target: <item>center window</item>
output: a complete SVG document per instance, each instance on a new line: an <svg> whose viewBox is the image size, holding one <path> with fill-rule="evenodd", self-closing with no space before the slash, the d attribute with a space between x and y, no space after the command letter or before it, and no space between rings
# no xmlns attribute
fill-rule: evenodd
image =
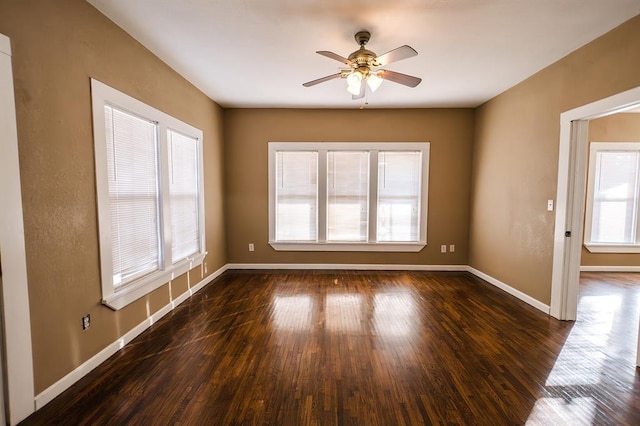
<svg viewBox="0 0 640 426"><path fill-rule="evenodd" d="M369 180L369 152L329 151L327 155L327 241L346 241L363 242L368 240Z"/></svg>
<svg viewBox="0 0 640 426"><path fill-rule="evenodd" d="M269 143L269 231L270 243L276 250L345 251L420 251L426 244L427 183L429 156L429 143Z"/></svg>

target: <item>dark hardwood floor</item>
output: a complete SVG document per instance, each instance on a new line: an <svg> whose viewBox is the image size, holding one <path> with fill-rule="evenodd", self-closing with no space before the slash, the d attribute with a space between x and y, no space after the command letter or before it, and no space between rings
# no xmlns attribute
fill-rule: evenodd
<svg viewBox="0 0 640 426"><path fill-rule="evenodd" d="M270 425L523 424L559 425L564 424L640 424L640 369L634 368L640 299L640 280L635 274L583 274L578 322L559 322L468 273L325 271L228 271L156 324L60 396L25 421L24 425L55 424L225 425L229 424Z"/></svg>

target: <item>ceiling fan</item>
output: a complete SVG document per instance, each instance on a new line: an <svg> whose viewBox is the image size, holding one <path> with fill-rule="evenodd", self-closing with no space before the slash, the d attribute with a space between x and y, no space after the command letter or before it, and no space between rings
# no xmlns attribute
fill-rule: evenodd
<svg viewBox="0 0 640 426"><path fill-rule="evenodd" d="M380 68L393 62L412 57L418 54L414 49L407 45L399 47L379 56L364 47L372 37L369 31L363 30L356 33L354 37L360 48L352 53L346 58L330 51L316 51L321 55L338 61L350 67L337 73L304 83L303 87L310 87L337 78L345 78L347 82L347 91L352 94L354 100L364 98L367 85L373 93L377 90L384 79L410 87L415 87L421 82L420 78Z"/></svg>

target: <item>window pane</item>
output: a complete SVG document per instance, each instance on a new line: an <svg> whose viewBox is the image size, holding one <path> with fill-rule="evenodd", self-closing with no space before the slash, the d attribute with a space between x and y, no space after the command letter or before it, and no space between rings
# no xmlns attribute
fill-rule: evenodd
<svg viewBox="0 0 640 426"><path fill-rule="evenodd" d="M200 251L199 202L199 195L198 178L199 172L198 149L198 139L169 130L168 134L169 174L169 182L172 240L172 264Z"/></svg>
<svg viewBox="0 0 640 426"><path fill-rule="evenodd" d="M377 241L408 242L419 240L419 222L421 179L421 152L385 152L379 151L377 233Z"/></svg>
<svg viewBox="0 0 640 426"><path fill-rule="evenodd" d="M601 151L596 153L596 162L592 228L591 236L592 242L603 243L634 243L635 241L638 195L637 183L638 179L638 159L639 153L635 151Z"/></svg>
<svg viewBox="0 0 640 426"><path fill-rule="evenodd" d="M306 151L302 152L286 151L277 151L276 156L276 241L316 241L317 237L317 173L318 156L317 152Z"/></svg>
<svg viewBox="0 0 640 426"><path fill-rule="evenodd" d="M111 222L111 239L113 263L113 283L116 287L158 269L160 256L159 245L159 210L158 206L159 196L157 182L157 140L155 123L109 106L105 106L109 198Z"/></svg>
<svg viewBox="0 0 640 426"><path fill-rule="evenodd" d="M327 241L368 241L368 203L369 181L369 152L327 152L327 186L327 197L328 201L327 210Z"/></svg>

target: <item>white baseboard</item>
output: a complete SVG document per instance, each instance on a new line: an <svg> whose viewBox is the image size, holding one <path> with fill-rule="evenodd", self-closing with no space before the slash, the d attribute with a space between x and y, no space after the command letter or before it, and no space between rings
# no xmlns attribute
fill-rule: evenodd
<svg viewBox="0 0 640 426"><path fill-rule="evenodd" d="M138 325L52 385L36 396L34 400L36 410L40 409L114 354L157 321L227 270L255 270L296 269L319 270L362 270L453 271L469 272L549 315L549 306L478 270L467 265L407 265L385 264L269 264L265 263L247 264L232 263L225 265L192 287Z"/></svg>
<svg viewBox="0 0 640 426"><path fill-rule="evenodd" d="M413 271L468 271L467 265L412 265L390 264L283 264L261 263L250 264L242 263L232 263L227 265L229 270L271 270L278 269L289 270L293 269L308 270L385 270L396 271L400 270Z"/></svg>
<svg viewBox="0 0 640 426"><path fill-rule="evenodd" d="M229 268L225 265L212 274L202 280L153 314L117 340L106 347L98 353L52 385L43 391L34 398L35 410L38 410L55 398L95 368L105 361L111 356L176 307L182 303L199 290L219 276Z"/></svg>
<svg viewBox="0 0 640 426"><path fill-rule="evenodd" d="M275 269L328 270L396 270L419 271L463 271L471 273L547 314L550 314L550 307L518 290L478 270L467 265L413 265L381 264L283 264L261 263L250 264L246 263L231 263L226 265L228 270L271 270Z"/></svg>
<svg viewBox="0 0 640 426"><path fill-rule="evenodd" d="M640 272L640 266L581 266L580 269L581 272Z"/></svg>
<svg viewBox="0 0 640 426"><path fill-rule="evenodd" d="M550 314L550 306L543 303L497 279L470 266L466 267L469 272L519 299L528 304L538 309L548 315Z"/></svg>
<svg viewBox="0 0 640 426"><path fill-rule="evenodd" d="M462 271L469 272L538 309L547 314L550 314L550 307L518 290L478 270L467 265L413 265L381 264L283 264L261 263L250 264L246 263L232 263L227 265L227 269L232 270L271 270L275 269L330 270L396 270L419 271Z"/></svg>

